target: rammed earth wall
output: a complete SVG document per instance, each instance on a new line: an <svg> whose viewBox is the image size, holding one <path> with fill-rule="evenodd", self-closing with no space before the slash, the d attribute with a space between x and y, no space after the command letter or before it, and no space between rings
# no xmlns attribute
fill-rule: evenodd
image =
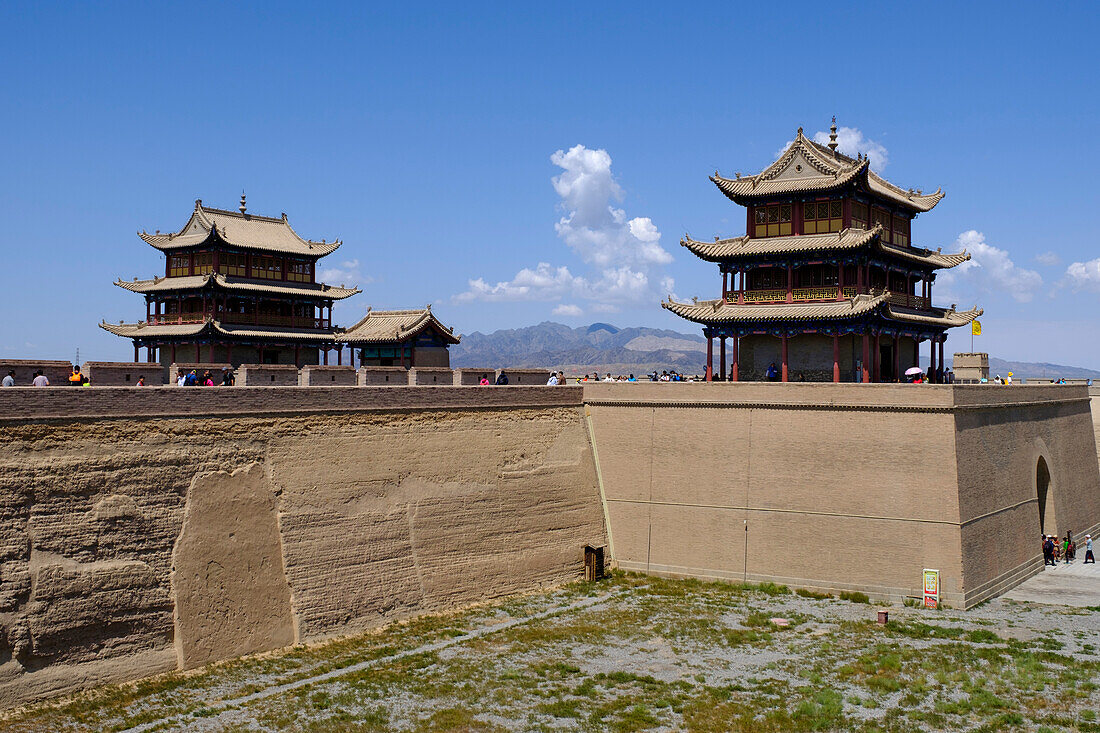
<svg viewBox="0 0 1100 733"><path fill-rule="evenodd" d="M307 640L365 629L396 619L578 578L583 574L583 546L607 544L595 469L577 388L454 389L448 388L247 388L195 390L92 387L68 390L3 390L0 398L0 704L7 705L108 681L132 678Z"/></svg>
<svg viewBox="0 0 1100 733"><path fill-rule="evenodd" d="M944 602L960 608L1002 592L1042 568L1036 470L1041 457L1051 474L1047 505L1057 534L1072 529L1079 536L1100 527L1100 475L1089 398L1084 387L699 383L695 384L585 385L586 412L594 439L611 532L611 552L620 567L658 574L777 582L832 591L855 590L894 600L920 595L923 568L940 569Z"/></svg>
<svg viewBox="0 0 1100 733"><path fill-rule="evenodd" d="M1050 471L1044 508L1052 531L1082 533L1100 527L1100 469L1087 389L1079 386L939 386L828 384L591 384L584 387L506 387L460 389L441 387L82 388L0 390L0 707L84 687L377 626L388 621L581 576L584 544L610 545L612 559L624 568L659 574L770 581L831 591L858 590L891 600L919 593L922 568L940 569L945 602L968 607L1039 570L1039 459Z"/></svg>

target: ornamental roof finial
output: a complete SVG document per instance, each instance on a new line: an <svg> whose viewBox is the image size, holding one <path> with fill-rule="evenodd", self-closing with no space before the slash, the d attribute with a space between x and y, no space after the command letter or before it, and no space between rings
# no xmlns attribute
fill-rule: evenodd
<svg viewBox="0 0 1100 733"><path fill-rule="evenodd" d="M837 139L837 130L835 114L832 118L832 123L830 129L830 140L828 147L835 153L838 146Z"/></svg>
<svg viewBox="0 0 1100 733"><path fill-rule="evenodd" d="M240 201L239 210L243 215L246 211L246 199L245 192L242 188L242 193Z"/></svg>
<svg viewBox="0 0 1100 733"><path fill-rule="evenodd" d="M803 127L801 126L799 126L797 132L797 133L799 136L803 135Z"/></svg>

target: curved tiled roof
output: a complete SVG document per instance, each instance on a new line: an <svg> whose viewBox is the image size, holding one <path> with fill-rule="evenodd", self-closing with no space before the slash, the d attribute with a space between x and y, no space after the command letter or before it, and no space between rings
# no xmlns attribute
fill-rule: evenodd
<svg viewBox="0 0 1100 733"><path fill-rule="evenodd" d="M279 339L335 342L333 329L318 330L296 329L230 324L208 319L202 322L190 324L151 325L146 323L122 324L99 323L100 327L116 335L127 338L184 337L210 333L240 337L257 337Z"/></svg>
<svg viewBox="0 0 1100 733"><path fill-rule="evenodd" d="M437 331L445 340L452 344L458 344L461 339L453 334L453 330L440 322L434 315L429 305L426 309L386 311L377 311L371 310L356 324L337 334L338 340L345 343L399 343L417 335L430 327Z"/></svg>
<svg viewBox="0 0 1100 733"><path fill-rule="evenodd" d="M886 309L888 317L898 320L952 327L962 326L970 323L984 313L983 309L976 307L966 311L957 311L953 309L933 308L931 314L927 312L913 312L888 305Z"/></svg>
<svg viewBox="0 0 1100 733"><path fill-rule="evenodd" d="M157 278L150 280L116 281L116 285L131 292L146 293L169 292L199 289L212 282L218 287L231 291L258 292L289 296L314 297L336 300L341 300L361 292L357 287L349 288L331 286L320 283L299 283L239 278L212 273L203 275Z"/></svg>
<svg viewBox="0 0 1100 733"><path fill-rule="evenodd" d="M719 262L733 258L754 256L857 249L871 243L885 253L926 264L938 269L950 269L970 259L969 253L947 254L920 248L908 248L885 244L881 239L882 225L876 225L869 230L850 228L836 233L759 238L744 236L705 242L696 241L685 235L680 244L702 259L713 262Z"/></svg>
<svg viewBox="0 0 1100 733"><path fill-rule="evenodd" d="M889 293L880 292L871 294L863 294L840 301L832 301L820 303L792 303L738 305L718 300L699 301L689 304L669 300L662 303L662 307L681 317L698 323L709 324L748 321L768 321L783 322L807 320L844 320L870 312L887 300Z"/></svg>
<svg viewBox="0 0 1100 733"><path fill-rule="evenodd" d="M792 193L806 193L836 189L862 176L869 191L888 200L919 212L930 211L945 195L940 189L929 195L901 189L870 170L868 159L854 159L805 138L800 127L795 139L772 164L757 175L727 179L716 173L710 178L727 197L740 204L745 199ZM795 162L796 158L809 166L804 175L784 176L791 165L802 166Z"/></svg>
<svg viewBox="0 0 1100 733"><path fill-rule="evenodd" d="M167 234L150 234L140 231L139 236L153 247L165 251L204 244L211 236L211 232L216 230L216 236L227 244L241 248L318 257L333 253L340 245L341 241L319 242L302 239L291 227L284 213L281 218L265 217L251 214L204 207L199 198L187 223L179 232Z"/></svg>

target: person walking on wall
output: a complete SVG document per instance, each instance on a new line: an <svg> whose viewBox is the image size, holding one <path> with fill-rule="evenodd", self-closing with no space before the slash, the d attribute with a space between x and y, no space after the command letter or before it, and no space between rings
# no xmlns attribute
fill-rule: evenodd
<svg viewBox="0 0 1100 733"><path fill-rule="evenodd" d="M40 369L35 374L35 376L32 382L32 386L39 387L45 387L50 386L49 380L43 373Z"/></svg>
<svg viewBox="0 0 1100 733"><path fill-rule="evenodd" d="M1086 551L1083 563L1084 564L1090 563L1095 565L1095 558L1093 552L1093 542L1090 534L1086 534L1085 539L1085 545Z"/></svg>
<svg viewBox="0 0 1100 733"><path fill-rule="evenodd" d="M495 381L495 385L500 386L507 386L509 383L509 379L503 369Z"/></svg>
<svg viewBox="0 0 1100 733"><path fill-rule="evenodd" d="M83 376L78 366L73 366L71 374L68 379L70 386L82 386L83 382Z"/></svg>
<svg viewBox="0 0 1100 733"><path fill-rule="evenodd" d="M3 387L15 387L15 374L14 370L9 370L7 374L3 379L2 384Z"/></svg>
<svg viewBox="0 0 1100 733"><path fill-rule="evenodd" d="M1044 536L1042 546L1044 558L1044 566L1048 565L1055 566L1054 549L1054 544L1049 536Z"/></svg>
<svg viewBox="0 0 1100 733"><path fill-rule="evenodd" d="M558 386L558 378L556 372L551 372L550 376L547 382L547 386Z"/></svg>
<svg viewBox="0 0 1100 733"><path fill-rule="evenodd" d="M765 374L767 381L774 382L778 381L779 377L779 372L774 361L768 367Z"/></svg>
<svg viewBox="0 0 1100 733"><path fill-rule="evenodd" d="M136 386L141 387L145 386L145 379L143 375L141 375L136 385Z"/></svg>
<svg viewBox="0 0 1100 733"><path fill-rule="evenodd" d="M490 384L487 375L483 374L480 378L479 382L479 386L489 386Z"/></svg>

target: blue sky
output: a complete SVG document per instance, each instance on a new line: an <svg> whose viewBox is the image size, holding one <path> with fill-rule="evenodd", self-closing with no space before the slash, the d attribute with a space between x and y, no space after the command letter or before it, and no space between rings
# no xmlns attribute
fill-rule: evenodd
<svg viewBox="0 0 1100 733"><path fill-rule="evenodd" d="M696 330L658 307L664 295L715 297L721 287L716 268L689 255L678 243L685 231L700 239L743 234L745 214L706 179L713 171L754 173L767 165L800 124L809 133L826 130L832 114L864 150L884 155L881 173L903 188L946 189L948 198L913 224L914 243L953 251L960 238L975 254L975 265L937 285L937 302L986 308L979 347L999 357L1100 367L1100 252L1097 243L1098 10L1091 4L713 4L685 8L670 4L330 4L3 4L3 93L2 243L0 357L101 359L130 359L131 345L96 328L99 319L135 321L145 313L141 298L111 285L115 279L162 273L164 260L134 232L182 227L195 200L234 209L243 187L252 212L287 216L302 236L345 241L325 262L332 283L359 284L365 291L336 308L336 322L349 326L368 308L433 306L460 333L523 326L550 319L576 325L597 321ZM949 340L947 350L969 350L969 335Z"/></svg>

